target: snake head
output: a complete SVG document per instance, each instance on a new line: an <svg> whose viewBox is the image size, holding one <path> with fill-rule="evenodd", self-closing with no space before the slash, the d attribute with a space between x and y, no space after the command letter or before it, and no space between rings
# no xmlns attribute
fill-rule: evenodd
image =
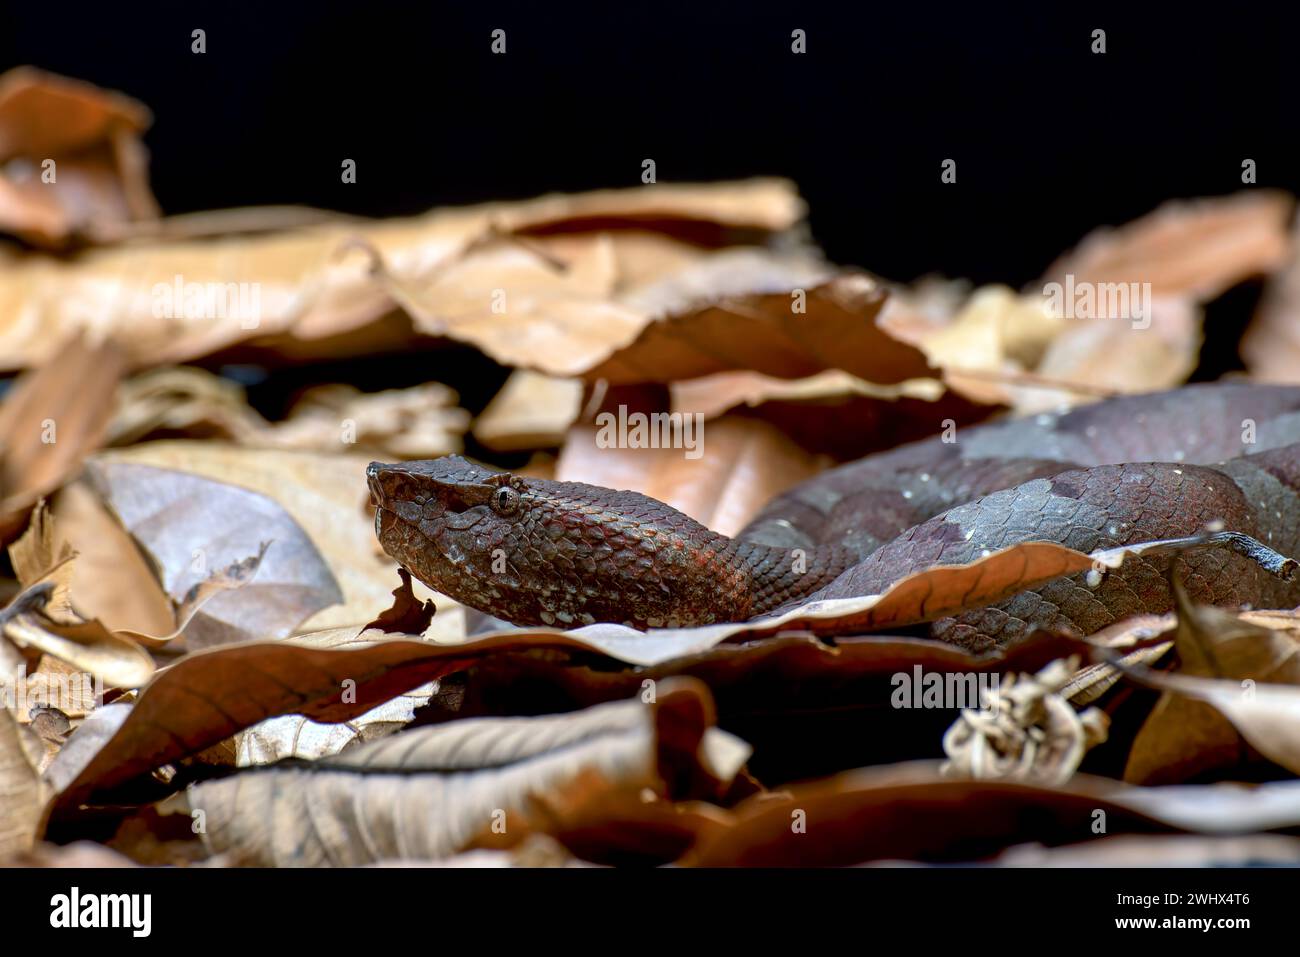
<svg viewBox="0 0 1300 957"><path fill-rule="evenodd" d="M375 517L376 535L385 551L431 588L469 605L513 619L540 619L538 611L516 605L530 605L534 590L529 589L529 569L519 567L520 545L529 537L529 481L509 473L495 472L455 455L437 459L391 464L372 462L366 471Z"/></svg>
<svg viewBox="0 0 1300 957"><path fill-rule="evenodd" d="M381 512L388 511L411 523L443 519L466 527L486 514L474 510L484 506L502 517L508 517L518 512L527 487L524 479L484 468L453 454L439 459L391 464L372 462L366 469L372 504ZM466 518L459 520L452 518L459 515Z"/></svg>
<svg viewBox="0 0 1300 957"><path fill-rule="evenodd" d="M749 609L751 575L729 550L729 542L666 505L634 492L618 492L584 484L528 478L493 471L454 455L439 459L395 464L371 463L366 474L376 512L375 531L384 550L427 586L464 604L517 624L569 627L600 621L624 622L640 627L736 620Z"/></svg>

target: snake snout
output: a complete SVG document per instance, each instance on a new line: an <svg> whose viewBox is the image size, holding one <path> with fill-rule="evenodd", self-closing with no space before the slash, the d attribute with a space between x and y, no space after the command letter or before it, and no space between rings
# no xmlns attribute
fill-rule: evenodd
<svg viewBox="0 0 1300 957"><path fill-rule="evenodd" d="M377 461L369 464L366 470L367 482L371 497L371 504L376 507L381 507L386 503L381 478L382 473L391 466Z"/></svg>

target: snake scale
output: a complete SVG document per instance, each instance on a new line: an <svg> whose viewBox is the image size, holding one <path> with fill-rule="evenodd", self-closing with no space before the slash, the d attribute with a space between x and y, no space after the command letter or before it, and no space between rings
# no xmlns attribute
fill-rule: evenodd
<svg viewBox="0 0 1300 957"><path fill-rule="evenodd" d="M806 601L876 594L906 575L939 564L963 564L1020 541L1051 541L1084 551L1196 534L1213 523L1252 536L1288 556L1300 553L1300 388L1228 382L1112 399L1059 414L998 421L961 430L950 443L937 436L832 469L777 497L734 539L710 530L677 510L642 494L495 472L456 456L395 464L371 463L368 472L378 538L385 551L429 587L509 622L569 627L601 621L622 622L641 629L746 620ZM978 651L1000 646L1039 627L1086 635L1132 614L1166 612L1172 605L1164 559L1138 558L1090 586L1083 575L1060 578L999 603L927 624L925 634ZM1182 555L1184 580L1192 599L1227 606L1292 607L1300 603L1300 586L1277 579L1243 556L1226 549L1200 549Z"/></svg>

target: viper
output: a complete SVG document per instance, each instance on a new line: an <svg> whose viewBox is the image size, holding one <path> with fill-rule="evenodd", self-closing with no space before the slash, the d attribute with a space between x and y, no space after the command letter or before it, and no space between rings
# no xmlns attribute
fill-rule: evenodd
<svg viewBox="0 0 1300 957"><path fill-rule="evenodd" d="M1208 527L1246 533L1285 555L1300 552L1300 388L1227 382L1107 400L1058 414L997 421L893 449L829 470L777 497L735 538L716 532L662 502L636 492L525 477L488 469L458 456L393 464L371 463L367 472L379 541L387 553L429 587L510 623L570 627L618 621L639 629L744 621L813 600L878 594L908 574L937 565L963 564L1021 541L1050 541L1085 551L1198 534ZM1085 635L1136 613L1164 612L1172 606L1166 559L1136 557L1098 582L1085 575L1063 577L998 603L924 625L925 634L979 651L999 646L1040 627ZM1225 606L1292 607L1300 602L1300 585L1282 581L1231 549L1201 549L1179 556L1181 576L1192 599Z"/></svg>

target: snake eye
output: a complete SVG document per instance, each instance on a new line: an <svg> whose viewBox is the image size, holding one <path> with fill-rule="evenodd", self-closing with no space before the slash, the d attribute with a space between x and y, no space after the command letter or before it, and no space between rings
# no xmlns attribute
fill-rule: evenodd
<svg viewBox="0 0 1300 957"><path fill-rule="evenodd" d="M502 514L510 514L517 510L520 496L517 490L508 486L503 486L494 493L491 500L493 509Z"/></svg>

